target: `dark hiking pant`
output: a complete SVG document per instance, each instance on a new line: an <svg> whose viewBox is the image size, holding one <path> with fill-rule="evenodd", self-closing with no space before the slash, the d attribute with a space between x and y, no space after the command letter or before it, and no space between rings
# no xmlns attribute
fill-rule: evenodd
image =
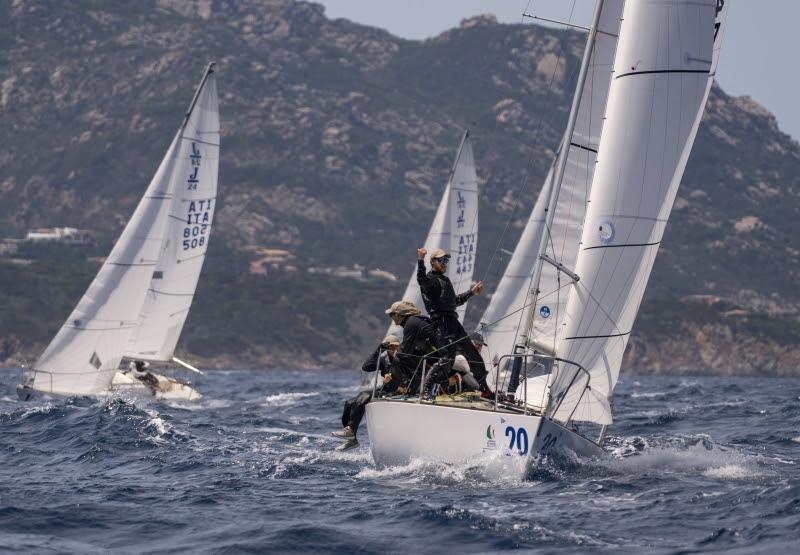
<svg viewBox="0 0 800 555"><path fill-rule="evenodd" d="M371 392L361 392L353 398L345 402L344 409L342 416L342 423L343 427L349 427L356 433L365 413L366 406L370 401L372 397Z"/></svg>
<svg viewBox="0 0 800 555"><path fill-rule="evenodd" d="M486 388L486 379L487 373L483 359L473 344L468 335L459 321L456 313L444 313L431 318L437 333L437 342L440 347L437 354L441 359L429 371L426 388L435 384L446 384L456 355L459 351L467 359L472 373L480 385L482 390Z"/></svg>

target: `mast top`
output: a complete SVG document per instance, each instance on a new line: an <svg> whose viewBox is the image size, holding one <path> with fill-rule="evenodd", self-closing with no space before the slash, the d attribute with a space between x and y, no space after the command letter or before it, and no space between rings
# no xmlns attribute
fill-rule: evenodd
<svg viewBox="0 0 800 555"><path fill-rule="evenodd" d="M196 89L195 93L186 112L181 128L185 127L198 99L201 92L209 76L215 72L216 65L216 61L211 61L207 64L200 82Z"/></svg>

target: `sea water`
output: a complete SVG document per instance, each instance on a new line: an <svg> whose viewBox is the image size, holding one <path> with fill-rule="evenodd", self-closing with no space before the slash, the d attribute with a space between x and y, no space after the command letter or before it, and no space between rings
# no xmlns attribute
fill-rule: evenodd
<svg viewBox="0 0 800 555"><path fill-rule="evenodd" d="M46 552L204 552L478 553L520 548L533 552L794 552L800 540L800 379L623 376L614 396L615 423L609 429L606 445L611 455L606 461L585 461L567 469L546 465L522 479L519 459L493 455L462 466L416 462L401 467L377 468L371 459L366 425L358 432L362 447L341 454L333 449L340 443L328 434L339 427L343 400L354 394L359 375L350 371L211 371L195 381L205 397L198 402L161 402L141 397L114 396L104 399L43 399L21 403L13 392L18 372L0 370L0 550Z"/></svg>

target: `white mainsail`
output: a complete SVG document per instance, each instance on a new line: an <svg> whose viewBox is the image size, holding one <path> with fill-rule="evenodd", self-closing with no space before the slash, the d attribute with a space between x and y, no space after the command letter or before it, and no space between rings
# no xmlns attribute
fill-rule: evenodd
<svg viewBox="0 0 800 555"><path fill-rule="evenodd" d="M175 167L172 175L175 191L170 210L169 221L160 256L156 265L139 318L139 323L130 340L125 357L151 361L170 361L188 314L195 292L207 250L216 202L219 155L220 130L216 81L212 70L201 85L180 135L180 147L176 155Z"/></svg>
<svg viewBox="0 0 800 555"><path fill-rule="evenodd" d="M452 255L448 275L457 293L465 292L472 284L478 235L478 198L477 177L471 139L466 130L457 154L452 171L425 242L424 247L430 252L436 249L443 249ZM413 302L420 310L425 311L421 293L417 280L415 267L402 299ZM389 330L391 334L402 335L402 328L392 325ZM463 321L466 305L457 308L459 319Z"/></svg>
<svg viewBox="0 0 800 555"><path fill-rule="evenodd" d="M64 395L93 395L105 391L109 386L130 340L131 335L137 327L146 293L162 251L176 185L180 181L174 177L181 154L186 152L181 136L183 125L169 148L149 186L117 242L83 297L31 370L26 373L24 386L41 392Z"/></svg>
<svg viewBox="0 0 800 555"><path fill-rule="evenodd" d="M556 349L559 356L579 364L584 370L563 366L551 382L549 416L559 421L577 420L606 424L612 422L609 397L617 381L622 358L704 110L718 58L726 3L718 0L651 0L626 3L605 122L576 268L580 281L575 285L566 310L565 329Z"/></svg>
<svg viewBox="0 0 800 555"><path fill-rule="evenodd" d="M606 0L599 9L596 34L589 53L588 72L580 97L574 132L564 142L568 144L567 158L550 229L546 238L544 255L570 269L574 267L590 188L594 171L622 13L623 0ZM553 188L554 168L550 169L529 219L494 295L481 320L482 328L488 347L484 352L487 365L495 361L490 360L513 352L527 304L533 302L531 288L546 222L546 211ZM550 264L544 264L541 272L531 342L538 350L553 353L562 323L572 280Z"/></svg>

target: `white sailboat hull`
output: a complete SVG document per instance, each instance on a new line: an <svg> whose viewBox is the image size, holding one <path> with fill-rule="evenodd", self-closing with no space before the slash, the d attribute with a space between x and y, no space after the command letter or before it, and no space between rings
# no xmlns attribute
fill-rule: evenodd
<svg viewBox="0 0 800 555"><path fill-rule="evenodd" d="M607 455L600 446L562 426L540 416L517 414L509 412L474 409L411 401L377 399L367 405L367 421L373 459L378 466L404 465L415 459L452 464L462 463L493 453L526 458L525 472L531 470L540 456L556 457L561 456L587 458L601 457Z"/></svg>
<svg viewBox="0 0 800 555"><path fill-rule="evenodd" d="M117 372L113 378L111 390L119 392L132 392L155 397L160 400L174 400L193 401L201 399L203 396L188 384L180 382L172 378L158 374L153 374L158 380L159 386L155 393L147 386L127 373Z"/></svg>

